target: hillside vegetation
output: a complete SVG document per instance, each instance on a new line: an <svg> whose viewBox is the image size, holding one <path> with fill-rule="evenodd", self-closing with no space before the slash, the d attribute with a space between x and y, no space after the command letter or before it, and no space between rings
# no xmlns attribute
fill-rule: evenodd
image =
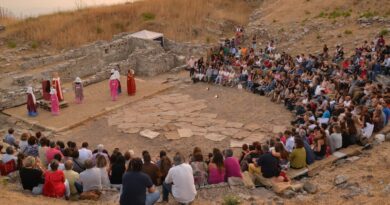
<svg viewBox="0 0 390 205"><path fill-rule="evenodd" d="M6 39L8 45L14 46L18 43L28 43L34 47L42 45L49 45L57 49L70 48L98 40L107 40L111 39L113 35L123 32L134 32L143 29L147 29L164 33L168 38L179 41L206 42L214 41L222 36L221 30L225 30L229 33L233 33L235 25L244 25L248 23L249 16L258 3L258 1L218 0L147 0L138 2L118 5L82 9L71 12L63 12L32 18L22 20L12 19L4 15L0 15L0 24L5 24L8 30L0 36Z"/></svg>

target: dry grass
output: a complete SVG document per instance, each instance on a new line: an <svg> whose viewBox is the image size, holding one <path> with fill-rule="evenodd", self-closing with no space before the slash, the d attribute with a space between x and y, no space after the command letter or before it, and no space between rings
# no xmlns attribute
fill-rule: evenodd
<svg viewBox="0 0 390 205"><path fill-rule="evenodd" d="M83 9L72 12L65 12L42 16L35 18L30 18L23 20L11 20L0 16L0 23L6 24L9 29L1 36L11 39L27 42L37 42L42 45L50 45L55 48L59 49L72 47L102 39L106 40L111 39L113 35L123 32L134 32L143 29L147 29L164 33L169 38L180 41L206 41L218 39L216 36L206 31L206 27L215 28L219 27L214 23L206 23L204 19L209 18L219 22L223 20L228 20L238 24L246 24L249 16L255 4L244 1L231 0L146 0L132 4L127 4Z"/></svg>

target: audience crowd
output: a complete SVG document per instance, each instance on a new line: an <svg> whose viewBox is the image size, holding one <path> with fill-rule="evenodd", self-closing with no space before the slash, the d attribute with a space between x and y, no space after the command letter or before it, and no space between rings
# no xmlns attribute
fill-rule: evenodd
<svg viewBox="0 0 390 205"><path fill-rule="evenodd" d="M177 152L171 159L163 149L155 160L146 149L136 158L134 151L114 149L110 154L100 143L93 151L87 142L83 142L80 147L76 142L51 141L38 131L34 136L24 132L17 141L13 129L9 129L3 140L7 146L4 154L1 146L1 171L6 174L14 171L18 171L23 189L30 190L33 194L59 198L98 199L103 190L118 190L120 194L120 204L154 204L159 200L168 201L170 193L180 204L188 204L194 200L198 189L210 184L217 184L244 177L246 173L257 178L289 183L290 179L286 175L287 169L301 169L317 160L321 160L340 149L355 144L366 145L373 132L379 131L388 123L390 115L389 102L389 87L376 82L377 75L389 75L390 63L390 47L386 45L382 36L378 37L370 46L366 41L355 50L352 56L346 57L342 45L337 45L335 52L331 54L325 44L322 54L307 56L301 54L294 57L283 52L279 53L272 41L263 49L256 49L256 36L252 40L252 45L248 48L241 45L244 36L243 29L237 29L236 39L225 41L219 48L211 49L208 53L206 60L192 58L187 62L193 82L203 82L245 89L256 94L269 96L274 103L283 103L287 109L295 113L295 119L291 122L292 128L273 136L261 143L243 144L241 153L234 155L232 149L219 150L215 147L211 153L205 154L199 147L195 147L188 158ZM161 186L161 197L156 187Z"/></svg>

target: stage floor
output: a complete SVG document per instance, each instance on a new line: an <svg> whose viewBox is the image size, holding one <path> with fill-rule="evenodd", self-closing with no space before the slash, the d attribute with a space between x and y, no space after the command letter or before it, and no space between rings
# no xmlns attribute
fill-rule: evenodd
<svg viewBox="0 0 390 205"><path fill-rule="evenodd" d="M64 92L64 97L70 106L61 110L60 111L60 115L54 117L50 112L39 108L37 117L29 117L27 114L26 105L21 106L9 109L3 111L4 113L33 125L35 125L54 131L63 131L76 126L123 106L137 101L156 94L170 88L172 85L162 83L162 80L148 80L136 79L137 92L135 96L127 96L126 77L122 76L121 80L122 88L122 92L117 101L112 101L110 95L108 83L108 80L91 85L84 88L84 94L85 98L82 104L76 104L74 98L74 94L71 83L64 84L63 87L66 92Z"/></svg>

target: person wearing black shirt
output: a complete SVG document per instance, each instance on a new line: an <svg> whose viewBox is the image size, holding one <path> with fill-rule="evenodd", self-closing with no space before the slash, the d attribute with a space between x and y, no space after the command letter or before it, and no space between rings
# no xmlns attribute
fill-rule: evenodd
<svg viewBox="0 0 390 205"><path fill-rule="evenodd" d="M23 189L32 191L34 187L36 187L39 185L44 183L43 173L40 167L39 162L36 162L35 158L30 156L26 158L24 162L24 166L21 168L19 172Z"/></svg>
<svg viewBox="0 0 390 205"><path fill-rule="evenodd" d="M123 155L119 155L115 161L111 166L111 172L110 181L112 185L118 185L122 184L122 177L126 169L125 165L125 161L126 161Z"/></svg>
<svg viewBox="0 0 390 205"><path fill-rule="evenodd" d="M124 175L122 181L122 188L120 198L120 205L152 205L157 202L160 197L160 192L156 191L150 178L147 174L141 172L142 168L142 160L139 158L134 158L129 162L128 171ZM149 192L146 195L146 189Z"/></svg>
<svg viewBox="0 0 390 205"><path fill-rule="evenodd" d="M262 148L265 153L258 158L257 163L261 168L262 176L266 178L278 177L280 174L281 170L279 164L279 160L270 153L272 152L269 152L269 148L268 145L263 145L263 147Z"/></svg>

